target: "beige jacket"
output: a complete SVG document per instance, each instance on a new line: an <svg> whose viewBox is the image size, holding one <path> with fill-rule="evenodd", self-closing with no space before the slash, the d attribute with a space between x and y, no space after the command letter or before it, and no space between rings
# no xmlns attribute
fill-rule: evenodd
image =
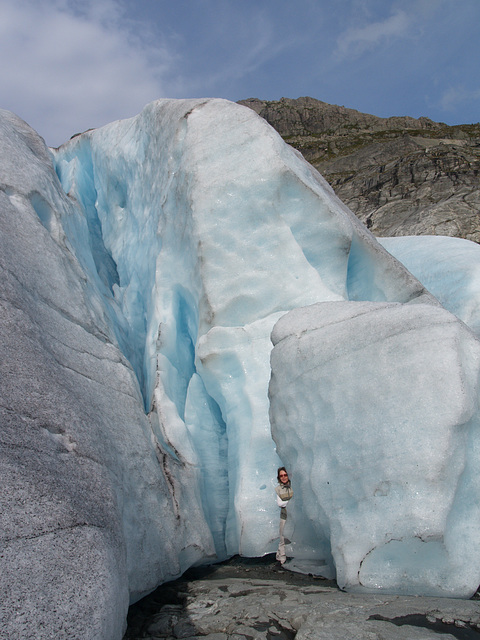
<svg viewBox="0 0 480 640"><path fill-rule="evenodd" d="M286 521L287 517L287 513L286 508L289 500L294 496L290 481L286 484L279 484L275 487L275 491L277 495L277 503L281 510L280 518Z"/></svg>

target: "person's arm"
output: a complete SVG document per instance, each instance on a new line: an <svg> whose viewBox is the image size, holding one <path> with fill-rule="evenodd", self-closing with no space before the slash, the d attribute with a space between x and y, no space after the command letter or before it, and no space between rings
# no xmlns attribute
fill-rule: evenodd
<svg viewBox="0 0 480 640"><path fill-rule="evenodd" d="M280 508L285 507L288 505L288 499L287 501L283 500L277 495L276 497L277 501L277 504Z"/></svg>

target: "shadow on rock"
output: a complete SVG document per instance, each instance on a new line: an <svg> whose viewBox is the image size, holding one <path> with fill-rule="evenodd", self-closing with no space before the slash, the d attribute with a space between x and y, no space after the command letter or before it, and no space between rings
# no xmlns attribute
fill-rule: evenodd
<svg viewBox="0 0 480 640"><path fill-rule="evenodd" d="M312 576L295 573L283 569L272 554L261 558L241 558L237 556L220 564L189 569L179 580L163 585L130 608L127 630L123 640L140 640L204 638L211 640L344 640L349 637L358 640L438 640L439 636L461 640L480 639L480 604L478 599L464 600L442 598L410 597L381 594L354 594L340 591L335 582Z"/></svg>

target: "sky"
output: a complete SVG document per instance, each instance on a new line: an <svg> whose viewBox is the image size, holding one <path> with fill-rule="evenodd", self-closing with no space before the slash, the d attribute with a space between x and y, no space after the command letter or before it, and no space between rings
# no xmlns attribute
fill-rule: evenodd
<svg viewBox="0 0 480 640"><path fill-rule="evenodd" d="M79 132L138 114L148 102L161 98L217 97L235 101L252 97L268 100L306 96L384 117L396 115L423 116L449 124L466 124L480 122L480 0L0 0L0 108L10 110L25 120L54 148Z"/></svg>

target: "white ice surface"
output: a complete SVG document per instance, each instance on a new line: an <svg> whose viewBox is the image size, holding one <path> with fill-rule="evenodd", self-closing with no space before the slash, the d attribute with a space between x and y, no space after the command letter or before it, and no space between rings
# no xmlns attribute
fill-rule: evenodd
<svg viewBox="0 0 480 640"><path fill-rule="evenodd" d="M277 324L273 332L272 377L270 386L272 430L280 455L291 471L292 480L300 496L292 514L296 527L291 537L298 547L292 554L303 560L316 557L334 569L339 586L348 590L385 591L395 593L469 597L476 591L480 576L480 540L477 534L480 524L478 458L480 450L480 427L478 406L480 343L469 329L446 310L430 305L410 305L362 302L322 303L288 313Z"/></svg>
<svg viewBox="0 0 480 640"><path fill-rule="evenodd" d="M443 306L462 320L480 337L480 245L465 239L440 236L408 236L410 237L379 238L379 242L393 255L404 264L413 275L440 301Z"/></svg>

